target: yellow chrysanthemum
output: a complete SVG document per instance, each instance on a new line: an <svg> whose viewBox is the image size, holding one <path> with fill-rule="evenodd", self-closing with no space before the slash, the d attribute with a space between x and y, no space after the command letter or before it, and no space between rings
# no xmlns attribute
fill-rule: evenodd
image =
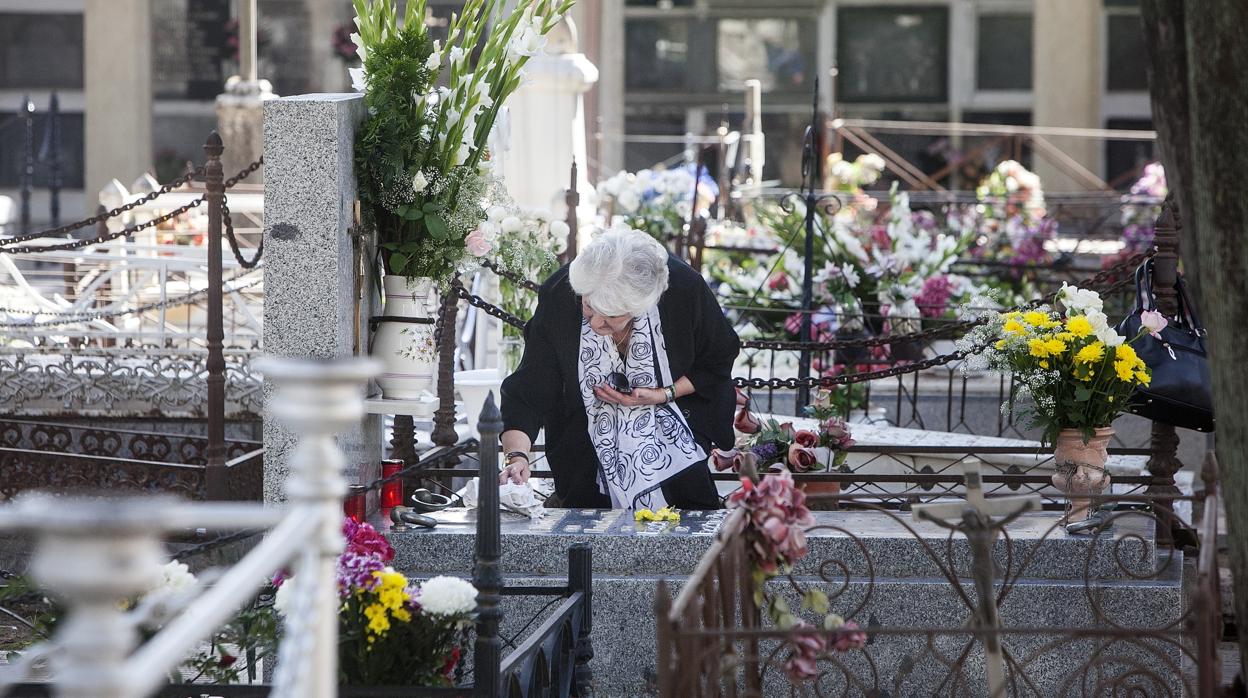
<svg viewBox="0 0 1248 698"><path fill-rule="evenodd" d="M1140 385L1147 386L1151 383L1151 376L1148 372L1142 371L1137 371L1135 375L1136 380Z"/></svg>
<svg viewBox="0 0 1248 698"><path fill-rule="evenodd" d="M1068 319L1066 323L1066 329L1073 336L1081 338L1089 336L1094 331L1090 321L1086 317L1077 315Z"/></svg>
<svg viewBox="0 0 1248 698"><path fill-rule="evenodd" d="M1029 352L1031 356L1043 359L1048 357L1050 353L1049 349L1045 340L1038 338L1032 338L1028 343Z"/></svg>
<svg viewBox="0 0 1248 698"><path fill-rule="evenodd" d="M1115 361L1114 366L1117 376L1121 381L1128 382L1132 380L1134 375L1134 367L1133 363L1125 361Z"/></svg>
<svg viewBox="0 0 1248 698"><path fill-rule="evenodd" d="M1119 361L1134 365L1138 359L1137 354L1131 346L1125 343L1124 343L1117 346L1115 350L1115 358Z"/></svg>
<svg viewBox="0 0 1248 698"><path fill-rule="evenodd" d="M1059 339L1055 338L1050 338L1045 341L1046 350L1047 349L1051 355L1056 356L1065 352L1067 348L1066 343Z"/></svg>
<svg viewBox="0 0 1248 698"><path fill-rule="evenodd" d="M1079 349L1075 357L1075 362L1078 363L1088 364L1100 361L1104 358L1104 344L1098 341Z"/></svg>
<svg viewBox="0 0 1248 698"><path fill-rule="evenodd" d="M1069 332L1060 332L1054 335L1054 337L1059 340L1065 342L1070 342L1076 338L1074 334Z"/></svg>
<svg viewBox="0 0 1248 698"><path fill-rule="evenodd" d="M1045 325L1051 321L1047 314L1039 311L1029 311L1024 314L1023 319L1026 323L1035 327L1040 327Z"/></svg>
<svg viewBox="0 0 1248 698"><path fill-rule="evenodd" d="M364 608L364 614L369 619L368 627L368 631L375 635L381 635L387 632L390 628L389 618L386 610L381 604L375 603L369 605Z"/></svg>
<svg viewBox="0 0 1248 698"><path fill-rule="evenodd" d="M405 623L411 621L412 617L410 611L405 608L398 608L391 612L394 618Z"/></svg>
<svg viewBox="0 0 1248 698"><path fill-rule="evenodd" d="M1015 319L1008 319L1003 326L1003 331L1008 334L1015 335L1023 335L1027 334L1027 328Z"/></svg>
<svg viewBox="0 0 1248 698"><path fill-rule="evenodd" d="M998 340L995 344L995 348L998 350L1004 350L1007 344L1006 340L1002 339L1003 340Z"/></svg>

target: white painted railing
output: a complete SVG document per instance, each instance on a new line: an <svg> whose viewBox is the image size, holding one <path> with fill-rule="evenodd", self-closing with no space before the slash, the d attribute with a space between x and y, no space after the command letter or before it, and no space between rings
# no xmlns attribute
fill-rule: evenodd
<svg viewBox="0 0 1248 698"><path fill-rule="evenodd" d="M247 504L189 504L170 499L56 499L35 495L0 509L0 530L30 532L39 538L30 571L38 583L62 600L67 611L52 640L32 649L0 676L0 695L38 662L48 663L57 696L80 698L134 698L153 694L188 653L243 606L271 574L288 567L294 570L291 610L286 617L272 697L326 698L337 694L337 597L334 561L342 548L340 503L347 486L340 472L345 461L332 437L363 418L362 384L378 370L370 361L332 364L267 359L256 365L276 387L271 417L289 424L301 437L292 456L285 511ZM166 556L160 539L163 533L201 527L217 530L271 528L262 542L207 589L191 600L151 640L138 644L142 609L123 611L123 603L147 591L158 576Z"/></svg>

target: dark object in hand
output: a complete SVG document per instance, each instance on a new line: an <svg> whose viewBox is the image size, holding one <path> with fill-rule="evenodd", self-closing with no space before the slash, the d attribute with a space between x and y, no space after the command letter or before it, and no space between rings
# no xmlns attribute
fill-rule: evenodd
<svg viewBox="0 0 1248 698"><path fill-rule="evenodd" d="M633 391L631 384L627 376L623 372L610 372L606 377L606 383L609 387L618 392L625 395L630 395Z"/></svg>

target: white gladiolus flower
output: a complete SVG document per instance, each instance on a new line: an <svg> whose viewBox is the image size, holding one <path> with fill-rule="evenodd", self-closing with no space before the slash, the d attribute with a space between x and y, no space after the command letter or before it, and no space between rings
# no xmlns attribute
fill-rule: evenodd
<svg viewBox="0 0 1248 698"><path fill-rule="evenodd" d="M494 101L490 94L490 86L487 82L483 81L476 85L476 95L478 100L478 104L483 108L488 108L494 105Z"/></svg>
<svg viewBox="0 0 1248 698"><path fill-rule="evenodd" d="M454 46L449 49L449 63L454 64L461 62L466 55L466 51L462 47Z"/></svg>
<svg viewBox="0 0 1248 698"><path fill-rule="evenodd" d="M362 62L366 60L366 50L361 36L357 33L351 33L349 36L350 40L357 46L357 54Z"/></svg>
<svg viewBox="0 0 1248 698"><path fill-rule="evenodd" d="M428 185L428 180L422 171L417 171L412 180L413 191L416 193L421 193Z"/></svg>
<svg viewBox="0 0 1248 698"><path fill-rule="evenodd" d="M531 24L517 30L508 44L508 53L514 59L522 57L532 57L542 51L546 44L546 37L540 34L538 30Z"/></svg>
<svg viewBox="0 0 1248 698"><path fill-rule="evenodd" d="M357 68L349 68L348 70L352 83L352 88L358 92L365 92L367 89L367 76L363 67Z"/></svg>
<svg viewBox="0 0 1248 698"><path fill-rule="evenodd" d="M471 143L461 143L456 152L455 165L464 164L469 159L471 152Z"/></svg>
<svg viewBox="0 0 1248 698"><path fill-rule="evenodd" d="M433 71L438 69L440 65L440 53L435 50L435 51L428 56L423 66L429 71Z"/></svg>
<svg viewBox="0 0 1248 698"><path fill-rule="evenodd" d="M845 280L850 289L856 288L860 281L860 277L856 269L848 263L844 263L841 267L841 274Z"/></svg>
<svg viewBox="0 0 1248 698"><path fill-rule="evenodd" d="M448 616L469 613L476 609L477 589L469 582L453 577L437 576L420 585L418 601L422 611L434 615Z"/></svg>

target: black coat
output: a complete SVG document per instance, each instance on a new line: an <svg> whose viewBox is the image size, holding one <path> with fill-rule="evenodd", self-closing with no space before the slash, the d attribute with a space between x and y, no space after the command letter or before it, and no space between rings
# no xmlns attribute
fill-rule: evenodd
<svg viewBox="0 0 1248 698"><path fill-rule="evenodd" d="M540 429L545 428L546 456L555 478L556 494L565 507L610 508L610 496L598 492L597 475L600 465L587 433L588 421L578 385L577 359L581 332L582 312L580 299L571 287L566 266L553 273L540 288L537 310L525 329L524 353L518 369L501 384L502 411L505 430L521 430L534 440ZM733 419L736 398L730 375L740 346L737 335L702 277L685 263L669 255L669 286L658 303L672 376L689 378L696 391L676 401L700 445L709 453L711 447L732 448L734 440ZM718 508L719 501L706 467L695 464L665 482L662 489L669 505L686 508Z"/></svg>

